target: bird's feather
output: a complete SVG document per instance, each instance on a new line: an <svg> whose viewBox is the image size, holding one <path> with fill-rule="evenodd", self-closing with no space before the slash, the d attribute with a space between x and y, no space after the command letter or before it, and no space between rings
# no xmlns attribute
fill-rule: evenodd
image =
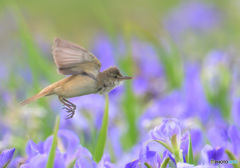
<svg viewBox="0 0 240 168"><path fill-rule="evenodd" d="M60 74L69 75L79 74L84 72L86 73L93 74L95 77L99 73L101 65L100 61L91 53L89 51L82 47L77 44L64 40L55 37L54 42L52 49L52 52L55 63L58 67L58 71Z"/></svg>

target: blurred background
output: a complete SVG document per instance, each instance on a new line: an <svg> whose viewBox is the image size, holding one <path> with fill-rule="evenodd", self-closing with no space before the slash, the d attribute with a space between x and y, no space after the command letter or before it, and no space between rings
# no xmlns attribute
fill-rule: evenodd
<svg viewBox="0 0 240 168"><path fill-rule="evenodd" d="M69 99L78 106L75 116L71 119L65 120L66 114L56 96L43 98L22 108L18 107L19 102L35 94L48 85L65 77L57 73L51 52L51 48L54 37L62 38L82 45L94 54L102 63L102 70L112 65L119 67L123 74L134 78L109 93L110 102L108 140L106 152L110 154L112 162L121 164L131 160L135 149L139 143L148 139L148 131L160 123L162 118L174 117L182 121L186 129L202 139L193 143L197 158L200 150L206 142L214 146L222 145L223 142L215 142L216 138L227 134L227 129L230 124L240 125L239 102L239 72L240 16L240 2L236 0L226 1L221 0L215 1L200 0L196 1L149 1L145 0L131 1L90 0L86 1L30 1L20 0L18 1L0 1L0 8L0 139L0 150L15 147L17 156L25 156L25 146L30 138L36 143L46 139L52 132L56 116L61 115L60 128L72 130L80 139L80 143L91 152L95 149L97 135L100 128L104 109L104 96L92 95Z"/></svg>

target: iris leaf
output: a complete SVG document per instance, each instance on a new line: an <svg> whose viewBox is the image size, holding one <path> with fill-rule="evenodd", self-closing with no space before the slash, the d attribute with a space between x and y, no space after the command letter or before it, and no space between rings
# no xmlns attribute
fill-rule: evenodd
<svg viewBox="0 0 240 168"><path fill-rule="evenodd" d="M109 112L109 101L108 94L106 94L105 108L104 113L103 120L99 135L96 148L95 151L94 157L97 162L99 162L100 161L102 157L104 152L105 146L107 139L108 124Z"/></svg>
<svg viewBox="0 0 240 168"><path fill-rule="evenodd" d="M59 125L60 121L59 116L57 116L55 125L53 139L52 144L49 155L46 168L53 168L54 165L55 153L57 146L57 141L58 135Z"/></svg>
<svg viewBox="0 0 240 168"><path fill-rule="evenodd" d="M189 138L188 151L188 158L187 159L189 164L193 164L194 163L193 158L193 152L192 145L191 136L189 133Z"/></svg>

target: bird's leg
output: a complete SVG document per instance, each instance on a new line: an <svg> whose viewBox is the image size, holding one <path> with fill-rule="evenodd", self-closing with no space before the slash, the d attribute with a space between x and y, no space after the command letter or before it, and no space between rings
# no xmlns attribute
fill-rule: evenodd
<svg viewBox="0 0 240 168"><path fill-rule="evenodd" d="M73 108L74 112L76 109L76 105L75 105L69 101L67 99L63 98L64 101L68 103L68 105L69 105Z"/></svg>
<svg viewBox="0 0 240 168"><path fill-rule="evenodd" d="M59 97L59 100L67 107L63 107L63 109L66 109L66 112L69 113L66 117L66 119L72 118L75 112L76 106L70 102L65 99L61 97Z"/></svg>

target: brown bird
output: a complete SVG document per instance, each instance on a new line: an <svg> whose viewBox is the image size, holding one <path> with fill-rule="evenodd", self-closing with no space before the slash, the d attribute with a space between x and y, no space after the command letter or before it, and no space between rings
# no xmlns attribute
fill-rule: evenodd
<svg viewBox="0 0 240 168"><path fill-rule="evenodd" d="M94 55L84 48L74 43L64 40L58 38L54 38L54 43L52 47L52 52L55 64L57 65L59 73L65 75L72 75L63 79L52 84L45 88L37 94L21 102L20 105L23 106L36 100L44 96L57 95L60 101L64 104L64 109L69 113L66 118L72 118L76 110L76 106L65 98L69 98L86 95L95 93L102 94L109 92L117 86L121 84L123 80L132 79L131 77L127 77L122 75L117 67L112 66L105 70L100 73L101 63Z"/></svg>

